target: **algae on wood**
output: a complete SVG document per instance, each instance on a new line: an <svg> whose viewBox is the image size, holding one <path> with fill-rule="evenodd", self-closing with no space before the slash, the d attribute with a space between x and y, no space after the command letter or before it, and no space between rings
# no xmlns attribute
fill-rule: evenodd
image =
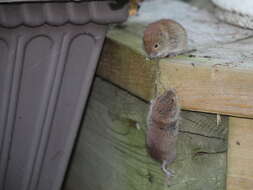
<svg viewBox="0 0 253 190"><path fill-rule="evenodd" d="M95 82L85 115L74 155L65 186L65 190L135 190L133 189L166 190L223 190L225 185L227 137L227 118L222 116L222 123L217 126L216 121L216 116L211 114L183 111L180 126L181 131L179 136L177 148L177 159L170 167L176 172L176 176L172 179L172 183L170 187L166 186L165 177L160 168L160 163L151 159L146 150L145 142L146 120L149 104L137 98L105 81L97 78Z"/></svg>

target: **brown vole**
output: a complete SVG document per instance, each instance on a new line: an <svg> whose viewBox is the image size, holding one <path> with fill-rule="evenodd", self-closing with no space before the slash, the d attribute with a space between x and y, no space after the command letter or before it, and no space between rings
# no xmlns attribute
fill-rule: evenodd
<svg viewBox="0 0 253 190"><path fill-rule="evenodd" d="M185 29L178 23L170 19L164 19L157 21L148 25L144 32L143 41L144 49L149 57L151 58L162 57L170 56L174 56L181 53L188 52L187 47L187 34Z"/></svg>
<svg viewBox="0 0 253 190"><path fill-rule="evenodd" d="M176 157L176 141L178 133L178 125L180 109L176 95L174 90L170 90L166 91L163 95L159 96L151 102L148 118L147 144L148 151L153 158L157 160L162 161L162 169L168 177L173 175L171 171L167 169L167 165L174 161Z"/></svg>

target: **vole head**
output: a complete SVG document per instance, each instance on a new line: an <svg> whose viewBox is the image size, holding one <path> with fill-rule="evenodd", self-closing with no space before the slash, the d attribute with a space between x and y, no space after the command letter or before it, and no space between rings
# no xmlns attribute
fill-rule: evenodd
<svg viewBox="0 0 253 190"><path fill-rule="evenodd" d="M183 26L176 22L170 19L162 19L160 20L155 22L148 25L144 32L143 41L144 49L149 57L152 58L161 57L165 57L169 55L174 53L175 54L187 48L187 35L186 31L183 27Z"/></svg>
<svg viewBox="0 0 253 190"><path fill-rule="evenodd" d="M166 50L168 45L168 41L166 38L169 36L166 36L166 32L163 31L162 32L160 23L156 22L149 25L144 32L143 41L144 49L150 58L161 57L167 56L166 55L167 51Z"/></svg>
<svg viewBox="0 0 253 190"><path fill-rule="evenodd" d="M165 124L170 124L177 120L179 116L180 107L179 109L179 107L177 98L174 90L171 89L171 90L166 91L163 95L159 96L152 102L151 119L154 121Z"/></svg>

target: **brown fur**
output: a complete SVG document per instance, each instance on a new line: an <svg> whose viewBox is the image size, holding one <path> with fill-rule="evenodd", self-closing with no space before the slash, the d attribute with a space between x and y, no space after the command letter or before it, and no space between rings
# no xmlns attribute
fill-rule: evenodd
<svg viewBox="0 0 253 190"><path fill-rule="evenodd" d="M149 57L153 58L158 57L165 57L171 55L172 55L183 52L187 49L187 34L183 26L178 23L177 22L170 19L163 19L158 21L157 21L148 25L144 32L143 41L144 49Z"/></svg>
<svg viewBox="0 0 253 190"><path fill-rule="evenodd" d="M147 143L147 147L150 154L154 159L162 161L167 161L167 163L171 163L176 157L176 142L178 131L178 125L179 113L180 111L177 98L175 93L173 90L169 90L154 100L153 99L150 109L148 120Z"/></svg>

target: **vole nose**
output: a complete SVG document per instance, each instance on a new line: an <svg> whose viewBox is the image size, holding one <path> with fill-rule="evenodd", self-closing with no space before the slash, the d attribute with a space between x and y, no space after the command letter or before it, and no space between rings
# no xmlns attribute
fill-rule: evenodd
<svg viewBox="0 0 253 190"><path fill-rule="evenodd" d="M149 58L152 59L156 58L157 54L158 53L150 53Z"/></svg>

